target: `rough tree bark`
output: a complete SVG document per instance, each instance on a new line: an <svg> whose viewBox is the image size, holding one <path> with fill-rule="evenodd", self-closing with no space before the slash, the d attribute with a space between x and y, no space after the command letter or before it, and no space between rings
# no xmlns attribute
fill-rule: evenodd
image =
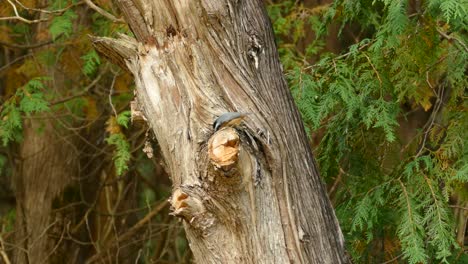
<svg viewBox="0 0 468 264"><path fill-rule="evenodd" d="M53 254L63 253L59 248L61 241L61 237L66 216L52 213L53 203L60 195L76 174L77 170L76 154L70 150L70 145L57 135L57 132L50 122L45 123L44 134L39 134L37 131L43 124L34 120L25 122L24 135L24 140L21 146L20 153L22 160L16 178L16 201L17 205L15 229L15 243L17 247L13 263L53 263ZM49 237L51 233L57 235L57 239Z"/></svg>
<svg viewBox="0 0 468 264"><path fill-rule="evenodd" d="M52 210L60 203L65 189L78 175L78 161L74 146L77 138L72 134L57 128L56 120L51 118L45 119L33 118L23 121L23 134L24 138L19 149L20 160L16 165L16 173L14 179L16 202L16 207L14 247L12 262L20 264L33 263L61 263L73 249L63 241L65 226L68 216ZM39 74L52 76L54 80L54 88L62 91L67 87L63 86L64 76L59 70L43 68ZM48 28L48 22L37 23L34 29L36 41L38 41L38 36ZM47 1L38 1L38 6L45 6ZM44 18L46 13L41 13L39 18ZM36 52L49 47L45 46L43 48L35 50ZM62 259L57 261L57 256Z"/></svg>
<svg viewBox="0 0 468 264"><path fill-rule="evenodd" d="M167 169L172 178L174 191L171 200L175 215L182 217L196 263L347 263L342 235L331 205L320 180L300 117L283 76L270 23L260 0L239 1L231 0L185 0L175 1L153 0L116 0L137 39L125 36L115 39L95 37L93 41L96 48L110 60L133 73L135 79L137 100L161 148ZM252 113L238 129L227 128L214 132L211 125L217 116L232 111Z"/></svg>

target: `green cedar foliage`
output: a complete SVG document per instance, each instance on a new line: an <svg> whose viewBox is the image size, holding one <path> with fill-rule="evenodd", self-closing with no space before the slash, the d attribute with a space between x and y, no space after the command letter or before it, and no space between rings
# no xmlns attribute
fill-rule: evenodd
<svg viewBox="0 0 468 264"><path fill-rule="evenodd" d="M131 118L131 111L124 111L115 117L113 116L108 120L107 125L107 131L109 132L109 136L106 139L106 143L114 147L114 151L113 156L114 164L117 176L122 176L124 172L128 171L128 165L131 159L130 144L124 133L122 131L122 127L128 128L129 123Z"/></svg>
<svg viewBox="0 0 468 264"><path fill-rule="evenodd" d="M98 69L100 64L101 64L100 59L96 51L93 49L86 54L81 57L84 63L83 64L82 70L85 75L90 76L91 76L96 73Z"/></svg>
<svg viewBox="0 0 468 264"><path fill-rule="evenodd" d="M113 145L115 147L114 156L113 158L116 171L116 174L119 176L123 175L124 172L128 170L128 164L130 160L131 156L130 151L130 146L124 134L120 133L116 133L118 134L111 134L108 138L107 136L106 141L109 145Z"/></svg>
<svg viewBox="0 0 468 264"><path fill-rule="evenodd" d="M330 5L307 8L294 1L282 1L268 7L276 35L279 51L288 81L308 131L321 141L315 150L321 173L328 184L339 184L332 197L348 246L348 250L356 263L376 263L401 258L410 263L460 263L464 257L455 238L455 221L450 203L452 196L466 201L468 197L466 186L468 179L467 131L468 121L466 95L467 80L466 75L468 56L466 30L468 24L467 1L424 1L417 7L404 0L345 1L339 0ZM332 24L339 24L339 35L345 43L345 32L354 31L354 42L346 47L341 54L328 53L324 47ZM426 113L427 119L418 127L411 126L413 112ZM312 28L316 37L301 49L296 48L307 41L307 33ZM411 128L410 139L404 138L405 126Z"/></svg>
<svg viewBox="0 0 468 264"><path fill-rule="evenodd" d="M53 39L55 40L60 36L63 34L67 37L71 36L73 32L73 20L77 18L77 16L73 10L66 10L61 16L57 16L53 19L49 28L49 31Z"/></svg>
<svg viewBox="0 0 468 264"><path fill-rule="evenodd" d="M44 92L47 88L43 82L49 79L48 78L42 77L32 79L25 85L17 89L15 94L6 101L1 107L0 118L3 122L0 122L0 138L5 147L10 141L19 141L22 137L22 115L28 116L34 113L49 111L49 104L44 97Z"/></svg>
<svg viewBox="0 0 468 264"><path fill-rule="evenodd" d="M131 120L131 111L127 111L129 110L125 111L124 111L118 115L116 120L119 125L124 127L127 128L129 127L129 124Z"/></svg>

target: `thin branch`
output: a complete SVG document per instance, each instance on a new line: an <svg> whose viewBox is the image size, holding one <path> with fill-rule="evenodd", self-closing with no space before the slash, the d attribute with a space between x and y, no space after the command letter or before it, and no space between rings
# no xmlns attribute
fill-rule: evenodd
<svg viewBox="0 0 468 264"><path fill-rule="evenodd" d="M9 260L8 256L4 250L2 249L1 248L0 253L2 257L5 262L5 264L11 264L10 260Z"/></svg>
<svg viewBox="0 0 468 264"><path fill-rule="evenodd" d="M11 263L8 256L5 251L4 242L2 237L0 235L0 256L1 254L3 261L4 259L5 264L11 264Z"/></svg>
<svg viewBox="0 0 468 264"><path fill-rule="evenodd" d="M12 61L0 68L0 73L5 70L7 69L14 64L26 58L26 57L33 56L31 55L33 54L29 53L27 54L26 54L22 56L16 58Z"/></svg>
<svg viewBox="0 0 468 264"><path fill-rule="evenodd" d="M15 16L7 17L0 17L0 21L5 20L19 20L28 24L38 23L46 21L48 21L48 19L41 19L31 20L21 17L19 14L16 6L12 1L8 0L7 1L12 7L15 14Z"/></svg>
<svg viewBox="0 0 468 264"><path fill-rule="evenodd" d="M468 211L468 207L466 207L455 205L449 205L450 208L455 208L459 209L466 210Z"/></svg>
<svg viewBox="0 0 468 264"><path fill-rule="evenodd" d="M44 259L40 262L41 264L46 263L49 261L50 256L56 252L59 247L60 246L63 239L64 239L65 229L66 231L66 227L65 225L62 229L61 235L58 241L56 242L54 247L53 248Z"/></svg>
<svg viewBox="0 0 468 264"><path fill-rule="evenodd" d="M0 41L0 45L12 48L23 49L32 49L37 48L50 44L54 42L54 40L49 40L44 42L32 44L17 44ZM63 34L62 32L60 35L58 35L56 39L60 38Z"/></svg>
<svg viewBox="0 0 468 264"><path fill-rule="evenodd" d="M432 197L433 197L434 203L437 208L437 214L439 222L440 223L442 223L443 222L442 217L440 210L441 210L439 204L438 200L432 185L429 178L425 175L424 174L424 178L426 182L430 189Z"/></svg>
<svg viewBox="0 0 468 264"><path fill-rule="evenodd" d="M333 59L338 60L348 56L352 54L352 51L350 51L346 53L338 56ZM358 51L360 51L364 49L369 46L373 42L369 42L364 44L358 48Z"/></svg>
<svg viewBox="0 0 468 264"><path fill-rule="evenodd" d="M40 19L30 20L20 16L16 5L15 4L15 3L25 10L39 12L49 14L56 14L60 15L70 8L83 4L84 2L82 1L72 4L62 9L49 11L49 10L40 9L32 8L27 7L18 0L14 0L15 2L14 4L11 0L7 0L10 5L12 6L15 16L5 17L0 17L0 21L5 20L18 20L28 24L33 24L48 21L52 18L51 17L43 19Z"/></svg>
<svg viewBox="0 0 468 264"><path fill-rule="evenodd" d="M48 230L55 226L57 223L58 225L58 220L55 220L55 221L47 226L39 235L39 236L35 238L36 239L32 241L30 245L31 248L37 243L41 240L41 238L47 234Z"/></svg>
<svg viewBox="0 0 468 264"><path fill-rule="evenodd" d="M112 101L112 97L114 89L114 85L117 77L119 75L115 74L114 75L109 92L108 97L109 103L114 113L115 117L117 117L117 112L114 106Z"/></svg>
<svg viewBox="0 0 468 264"><path fill-rule="evenodd" d="M433 110L430 117L429 118L424 127L424 135L423 140L414 158L418 158L422 153L422 152L425 148L426 142L430 132L432 128L433 127L438 114L440 113L443 103L443 99L445 90L445 86L441 85L439 89L438 93L436 93L437 99Z"/></svg>
<svg viewBox="0 0 468 264"><path fill-rule="evenodd" d="M116 23L125 23L125 21L121 18L117 18L108 12L101 8L95 4L90 0L84 0L85 2L89 7L97 12L103 16Z"/></svg>
<svg viewBox="0 0 468 264"><path fill-rule="evenodd" d="M340 166L338 175L335 180L333 184L328 193L329 196L331 197L334 193L338 185L341 181L342 177L343 174L347 174L346 173L341 167L342 166Z"/></svg>
<svg viewBox="0 0 468 264"><path fill-rule="evenodd" d="M413 225L414 225L414 221L412 216L413 216L410 202L408 193L407 192L406 188L403 183L399 178L398 181L399 182L403 192L405 196L405 201L406 199L408 213L410 217L409 216L410 224Z"/></svg>
<svg viewBox="0 0 468 264"><path fill-rule="evenodd" d="M367 54L363 53L363 54L367 59L371 66L374 71L375 72L380 84L380 87L382 87L382 80L377 70L373 64L371 60Z"/></svg>
<svg viewBox="0 0 468 264"><path fill-rule="evenodd" d="M467 52L468 52L468 48L466 44L461 40L455 37L449 35L442 31L438 28L436 29L440 35L448 40L454 40L458 42L465 50Z"/></svg>
<svg viewBox="0 0 468 264"><path fill-rule="evenodd" d="M162 211L169 203L167 200L165 200L158 205L142 219L133 226L127 231L111 243L108 243L109 247L106 249L104 249L97 253L86 261L86 263L92 263L100 258L102 254L111 249L116 245L134 236L136 232L148 223L151 219Z"/></svg>
<svg viewBox="0 0 468 264"><path fill-rule="evenodd" d="M403 256L403 254L401 254L389 260L382 263L380 264L386 264L391 263L397 260Z"/></svg>
<svg viewBox="0 0 468 264"><path fill-rule="evenodd" d="M53 106L59 104L69 101L78 97L84 96L88 91L98 83L106 71L103 71L87 86L84 88L84 90L77 94L73 95L63 98L57 100L53 102L51 102L49 106Z"/></svg>
<svg viewBox="0 0 468 264"><path fill-rule="evenodd" d="M73 7L76 6L83 4L85 3L82 1L75 3L71 4L68 6L62 9L54 10L49 10L33 8L28 7L23 4L18 0L15 0L16 3L24 9L29 11L42 12L40 13L51 14L61 14Z"/></svg>

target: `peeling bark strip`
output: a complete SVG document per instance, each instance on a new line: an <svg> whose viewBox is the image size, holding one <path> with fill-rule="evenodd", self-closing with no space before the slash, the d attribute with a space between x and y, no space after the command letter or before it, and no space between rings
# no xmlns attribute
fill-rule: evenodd
<svg viewBox="0 0 468 264"><path fill-rule="evenodd" d="M183 217L188 238L197 263L346 263L342 234L332 208L318 175L299 114L283 77L269 20L260 1L208 0L182 0L176 1L152 0L117 0L136 38L122 37L118 39L92 38L96 48L111 60L132 72L135 78L138 101L161 148L168 170L172 176L174 191L171 201L175 215ZM223 129L214 134L212 127L214 119L226 112L251 112L240 127ZM229 164L220 163L227 159Z"/></svg>

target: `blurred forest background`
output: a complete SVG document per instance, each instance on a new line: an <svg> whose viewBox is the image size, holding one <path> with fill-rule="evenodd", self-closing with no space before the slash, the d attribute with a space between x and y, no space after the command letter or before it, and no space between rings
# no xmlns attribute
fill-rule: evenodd
<svg viewBox="0 0 468 264"><path fill-rule="evenodd" d="M348 251L355 263L468 263L467 245L468 193L468 116L467 112L468 4L467 0L393 0L281 1L265 1L274 29L285 74L302 115L321 174L345 235ZM163 167L157 145L142 122L130 122L130 103L133 97L132 76L101 58L92 47L89 35L108 36L131 33L121 17L121 13L110 0L0 0L0 263L82 263L95 261L99 263L190 263L191 255L181 224L170 213L168 201L172 185ZM144 153L153 148L152 158Z"/></svg>

